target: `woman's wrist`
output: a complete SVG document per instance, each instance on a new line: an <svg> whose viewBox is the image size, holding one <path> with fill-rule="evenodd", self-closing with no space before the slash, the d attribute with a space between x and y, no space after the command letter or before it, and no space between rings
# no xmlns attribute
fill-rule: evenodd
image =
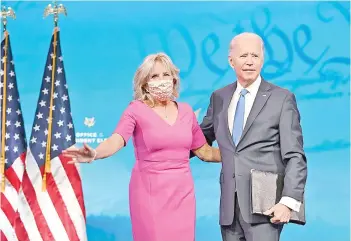
<svg viewBox="0 0 351 241"><path fill-rule="evenodd" d="M97 156L97 152L96 149L93 149L94 154L92 160L89 162L94 162L92 161L96 160Z"/></svg>

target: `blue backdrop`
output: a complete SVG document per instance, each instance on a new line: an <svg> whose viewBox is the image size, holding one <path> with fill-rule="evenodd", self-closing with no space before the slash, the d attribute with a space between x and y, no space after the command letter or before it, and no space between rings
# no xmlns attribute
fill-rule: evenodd
<svg viewBox="0 0 351 241"><path fill-rule="evenodd" d="M235 34L245 31L253 31L262 36L266 45L266 62L262 73L264 78L295 93L301 113L309 171L306 194L307 226L288 225L282 235L282 241L343 241L349 240L350 215L350 163L350 3L343 2L63 2L68 10L68 17L61 16L59 25L61 29L61 41L77 139L79 143L86 141L95 146L113 131L122 112L132 99L132 78L137 67L147 54L163 51L170 55L181 71L181 101L191 103L201 121L208 105L211 92L234 81L235 75L228 65L227 58L228 43ZM128 187L131 169L135 163L131 141L128 146L113 157L82 168L89 241L132 241L128 202ZM17 14L17 21L9 21L9 28L27 134L29 137L40 88L42 76L53 27L52 19L42 20L43 10L49 2L11 2L6 4L13 7ZM219 191L218 179L220 166L215 164L205 164L194 158L191 163L196 188L197 206L197 224L196 233L198 241L221 241L218 223Z"/></svg>

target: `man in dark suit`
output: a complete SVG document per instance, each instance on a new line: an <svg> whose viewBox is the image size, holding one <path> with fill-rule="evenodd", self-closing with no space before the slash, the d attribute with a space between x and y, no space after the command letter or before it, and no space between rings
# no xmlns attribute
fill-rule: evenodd
<svg viewBox="0 0 351 241"><path fill-rule="evenodd" d="M207 113L202 122L201 127L207 140L211 144L216 140L220 148L222 159L222 167L220 175L221 192L220 205L220 222L223 241L278 241L284 224L289 221L292 210L299 211L303 199L307 174L307 167L305 154L303 148L303 138L300 123L300 116L294 94L277 86L263 80L260 74L264 60L264 45L262 40L258 35L251 33L243 33L233 38L230 44L229 57L229 63L236 73L237 81L223 88L213 92L211 98ZM251 169L284 174L284 186L281 201L264 213L273 217L251 214L250 185L250 173Z"/></svg>

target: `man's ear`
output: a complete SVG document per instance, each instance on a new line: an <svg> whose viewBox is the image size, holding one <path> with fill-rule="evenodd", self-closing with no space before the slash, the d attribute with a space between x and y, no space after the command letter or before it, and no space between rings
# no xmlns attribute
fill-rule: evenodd
<svg viewBox="0 0 351 241"><path fill-rule="evenodd" d="M233 58L230 56L228 56L228 62L231 68L234 68Z"/></svg>

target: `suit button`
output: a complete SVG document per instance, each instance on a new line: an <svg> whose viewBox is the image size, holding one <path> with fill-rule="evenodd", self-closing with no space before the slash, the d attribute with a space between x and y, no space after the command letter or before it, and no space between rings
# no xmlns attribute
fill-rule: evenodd
<svg viewBox="0 0 351 241"><path fill-rule="evenodd" d="M235 178L235 174L233 172L233 178Z"/></svg>

